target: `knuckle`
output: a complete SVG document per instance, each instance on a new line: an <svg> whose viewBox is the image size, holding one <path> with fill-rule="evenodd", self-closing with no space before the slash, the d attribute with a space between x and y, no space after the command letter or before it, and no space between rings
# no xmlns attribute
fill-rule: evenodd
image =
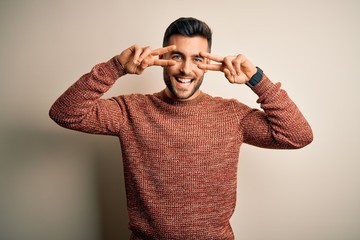
<svg viewBox="0 0 360 240"><path fill-rule="evenodd" d="M234 58L232 62L235 64L238 64L242 61L238 58Z"/></svg>
<svg viewBox="0 0 360 240"><path fill-rule="evenodd" d="M246 56L242 54L239 54L238 57L240 62L243 62L247 60Z"/></svg>
<svg viewBox="0 0 360 240"><path fill-rule="evenodd" d="M149 46L147 46L143 48L143 51L148 51L148 52L152 51L151 47Z"/></svg>
<svg viewBox="0 0 360 240"><path fill-rule="evenodd" d="M225 58L224 56L224 61L228 62L230 59L229 55L228 57L227 55Z"/></svg>
<svg viewBox="0 0 360 240"><path fill-rule="evenodd" d="M144 59L142 62L142 66L147 66L149 62L149 60L148 59Z"/></svg>

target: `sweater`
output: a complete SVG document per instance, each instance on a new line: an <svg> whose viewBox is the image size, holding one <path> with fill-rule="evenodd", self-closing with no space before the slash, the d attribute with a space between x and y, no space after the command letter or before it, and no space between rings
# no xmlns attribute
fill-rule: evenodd
<svg viewBox="0 0 360 240"><path fill-rule="evenodd" d="M214 97L202 92L197 98L187 101L177 101L167 97L164 91L152 94L129 94L106 99L100 98L125 72L115 57L108 61L97 65L88 73L84 75L59 97L50 109L50 117L58 124L66 128L94 134L116 135L120 140L124 170L128 212L129 216L129 228L132 232L131 239L176 239L180 240L235 239L230 224L230 219L234 211L236 202L237 172L240 146L245 143L264 148L281 149L294 149L304 147L313 140L312 129L295 104L281 88L281 83L274 83L264 74L261 81L252 89L259 97L257 101L263 110L253 109L235 99L226 99L219 97Z"/></svg>

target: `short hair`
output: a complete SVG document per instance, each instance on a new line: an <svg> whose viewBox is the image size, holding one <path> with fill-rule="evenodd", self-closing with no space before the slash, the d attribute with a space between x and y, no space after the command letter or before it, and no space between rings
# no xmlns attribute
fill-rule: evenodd
<svg viewBox="0 0 360 240"><path fill-rule="evenodd" d="M190 37L199 36L203 37L207 39L209 51L211 50L212 38L212 32L209 26L204 22L195 18L191 17L181 17L170 24L166 30L164 35L163 42L163 47L167 46L169 43L170 37L174 35L180 35Z"/></svg>

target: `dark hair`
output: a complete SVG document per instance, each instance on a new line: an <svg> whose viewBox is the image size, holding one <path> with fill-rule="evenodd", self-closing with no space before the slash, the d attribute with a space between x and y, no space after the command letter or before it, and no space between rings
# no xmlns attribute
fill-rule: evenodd
<svg viewBox="0 0 360 240"><path fill-rule="evenodd" d="M208 43L209 51L211 50L212 38L212 32L209 26L204 22L194 18L190 17L184 18L186 17L183 17L176 20L169 25L165 32L163 40L163 47L167 46L169 42L170 37L174 35L179 35L186 36L190 37L199 36L206 38Z"/></svg>

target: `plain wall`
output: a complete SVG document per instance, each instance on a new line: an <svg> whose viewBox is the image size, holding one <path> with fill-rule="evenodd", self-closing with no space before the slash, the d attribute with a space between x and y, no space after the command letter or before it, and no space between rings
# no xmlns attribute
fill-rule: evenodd
<svg viewBox="0 0 360 240"><path fill-rule="evenodd" d="M107 60L134 43L155 48L161 47L163 32L170 22L182 16L193 16L205 21L214 29L212 53L222 56L243 53L275 82L280 82L305 115L314 130L314 143L303 149L286 151L261 149L243 144L239 165L237 208L231 221L237 240L351 240L360 239L360 171L359 120L359 103L360 3L354 0L294 1L241 0L205 1L197 0L89 1L1 0L0 5L0 114L0 240L71 240L124 239L128 238L126 204L120 148L117 138L79 133L60 128L47 117L50 106L63 91L96 64ZM142 76L125 76L104 97L135 92L150 93L164 89L161 68L149 68ZM201 88L209 94L237 99L253 107L257 107L255 94L244 85L230 85L220 72L208 72Z"/></svg>

